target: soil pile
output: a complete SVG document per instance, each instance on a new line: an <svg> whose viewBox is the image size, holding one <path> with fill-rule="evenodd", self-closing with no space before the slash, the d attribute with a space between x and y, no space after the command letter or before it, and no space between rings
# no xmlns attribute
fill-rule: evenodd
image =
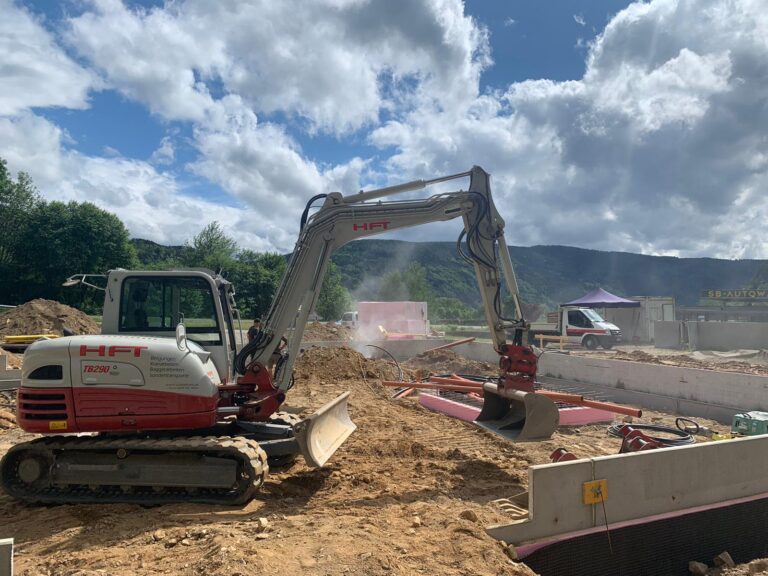
<svg viewBox="0 0 768 576"><path fill-rule="evenodd" d="M471 375L482 375L493 376L498 375L498 367L489 363L476 361L467 359L453 351L448 349L438 350L428 351L418 355L404 363L405 366L413 370L419 370L426 371L433 374L442 374L453 373Z"/></svg>
<svg viewBox="0 0 768 576"><path fill-rule="evenodd" d="M35 299L0 315L0 336L52 333L63 335L63 328L67 327L77 334L100 334L100 327L84 313L67 305L54 301L42 299Z"/></svg>
<svg viewBox="0 0 768 576"><path fill-rule="evenodd" d="M294 386L288 393L286 410L307 414L348 389L350 414L358 428L323 469L309 469L300 458L290 470L273 470L255 500L240 507L176 504L146 508L130 504L98 505L26 506L0 495L0 515L5 535L16 539L15 572L21 576L52 574L67 576L167 574L189 576L229 576L265 573L287 575L408 576L421 574L504 576L532 576L532 570L511 560L505 547L485 534L484 526L511 520L491 502L525 490L529 464L547 463L554 448L564 447L580 457L619 452L620 440L606 435L605 425L558 431L550 441L515 445L460 421L422 409L414 399L391 400L380 379L394 379L398 370L386 360L370 360L347 348L312 348L307 349L297 363ZM16 429L0 430L0 456L13 444L33 437Z"/></svg>
<svg viewBox="0 0 768 576"><path fill-rule="evenodd" d="M313 322L307 324L303 336L303 341L349 341L353 340L354 334L353 330L349 327L328 323Z"/></svg>
<svg viewBox="0 0 768 576"><path fill-rule="evenodd" d="M670 366L751 374L768 376L768 366L761 364L744 361L713 358L696 358L686 354L655 354L641 350L624 351L619 349L614 351L603 351L587 353L590 357L600 357L612 359L647 363Z"/></svg>
<svg viewBox="0 0 768 576"><path fill-rule="evenodd" d="M21 368L23 363L23 356L15 354L11 352L0 349L0 356L4 356L6 359L6 365L8 369L12 369ZM0 359L0 367L2 361Z"/></svg>

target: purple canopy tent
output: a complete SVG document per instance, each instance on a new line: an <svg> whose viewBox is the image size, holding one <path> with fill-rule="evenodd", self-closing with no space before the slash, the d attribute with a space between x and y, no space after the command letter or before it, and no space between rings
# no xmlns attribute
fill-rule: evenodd
<svg viewBox="0 0 768 576"><path fill-rule="evenodd" d="M640 302L619 297L606 291L601 288L596 288L580 298L561 305L564 306L574 306L590 308L629 308L642 307Z"/></svg>

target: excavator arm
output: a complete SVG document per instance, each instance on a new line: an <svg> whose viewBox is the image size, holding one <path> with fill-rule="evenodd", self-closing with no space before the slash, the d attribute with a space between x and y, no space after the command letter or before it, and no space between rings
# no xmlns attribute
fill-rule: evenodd
<svg viewBox="0 0 768 576"><path fill-rule="evenodd" d="M476 165L470 171L427 181L423 180L348 196L335 193L317 196L309 201L302 217L300 235L269 312L260 331L237 355L235 366L239 375L272 366L273 386L283 395L292 386L292 367L298 354L306 321L319 295L329 262L335 251L350 241L421 224L463 218L464 226L457 243L458 251L474 268L493 345L500 357L499 378L483 383L484 405L476 424L509 439L520 441L549 438L558 424L558 410L549 398L534 393L536 358L531 348L523 345L529 325L524 318L516 279L504 237L504 223L493 202L488 174ZM295 438L306 461L312 466L322 466L355 428L348 415L346 392L294 427ZM381 198L404 193L466 176L470 179L468 190L438 193L427 198L384 202ZM502 303L502 273L515 305L515 318L505 318ZM308 216L312 202L321 199L325 200L318 212ZM508 332L512 333L512 343L507 342Z"/></svg>
<svg viewBox="0 0 768 576"><path fill-rule="evenodd" d="M350 241L408 227L462 217L465 225L458 242L460 254L474 266L487 321L494 347L500 354L504 353L508 330L514 331L516 344L523 343L523 333L528 327L522 314L517 283L504 237L504 223L495 206L491 195L489 176L482 168L476 166L467 172L426 181L422 180L386 188L345 196L338 193L316 196L313 200L324 198L324 205L308 218L309 203L302 219L302 227L294 251L261 331L238 355L236 367L242 375L253 362L266 366L282 341L280 358L275 372L275 385L285 392L290 386L292 367L298 352L307 318L319 295L329 262L335 251ZM470 179L469 190L441 193L422 199L382 202L380 198L401 194L450 180L466 177ZM507 289L514 299L516 311L515 318L507 318L503 315L500 268L505 278Z"/></svg>

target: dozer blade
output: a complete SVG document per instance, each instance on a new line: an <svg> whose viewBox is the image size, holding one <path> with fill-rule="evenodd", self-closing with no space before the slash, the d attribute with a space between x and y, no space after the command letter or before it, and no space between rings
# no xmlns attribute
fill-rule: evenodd
<svg viewBox="0 0 768 576"><path fill-rule="evenodd" d="M488 389L496 385L484 387L484 402L483 407L475 422L478 426L516 442L542 440L550 438L559 425L559 413L556 405L550 398L532 392L528 393L521 391L504 391L504 397Z"/></svg>
<svg viewBox="0 0 768 576"><path fill-rule="evenodd" d="M305 461L311 466L321 468L357 427L350 419L347 402L350 392L345 392L319 409L315 413L293 426L294 435Z"/></svg>

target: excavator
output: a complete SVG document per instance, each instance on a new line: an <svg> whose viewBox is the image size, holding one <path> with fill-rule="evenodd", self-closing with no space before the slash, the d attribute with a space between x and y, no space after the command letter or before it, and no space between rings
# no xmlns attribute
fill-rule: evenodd
<svg viewBox="0 0 768 576"><path fill-rule="evenodd" d="M238 349L234 321L239 317L232 284L209 270L139 271L111 270L105 276L102 333L37 341L26 350L17 402L17 422L23 430L43 436L11 447L0 462L0 485L10 496L32 503L125 502L152 505L178 501L236 505L250 501L263 483L270 467L289 463L300 454L309 466L322 467L356 428L348 415L348 391L303 420L280 409L293 385L293 364L299 355L303 329L317 299L333 252L350 241L420 224L463 218L464 227L457 241L458 253L474 267L493 345L499 356L499 378L484 384L484 405L476 423L488 430L517 441L549 438L558 425L558 411L552 400L535 392L536 355L529 346L516 277L504 238L504 223L491 197L489 174L477 166L463 173L347 195L335 192L311 197L301 217L299 237L269 311L252 340ZM469 189L436 193L427 198L381 199L468 176ZM514 318L503 316L501 271L514 304ZM65 282L92 284L84 274ZM324 202L312 213L314 203Z"/></svg>

